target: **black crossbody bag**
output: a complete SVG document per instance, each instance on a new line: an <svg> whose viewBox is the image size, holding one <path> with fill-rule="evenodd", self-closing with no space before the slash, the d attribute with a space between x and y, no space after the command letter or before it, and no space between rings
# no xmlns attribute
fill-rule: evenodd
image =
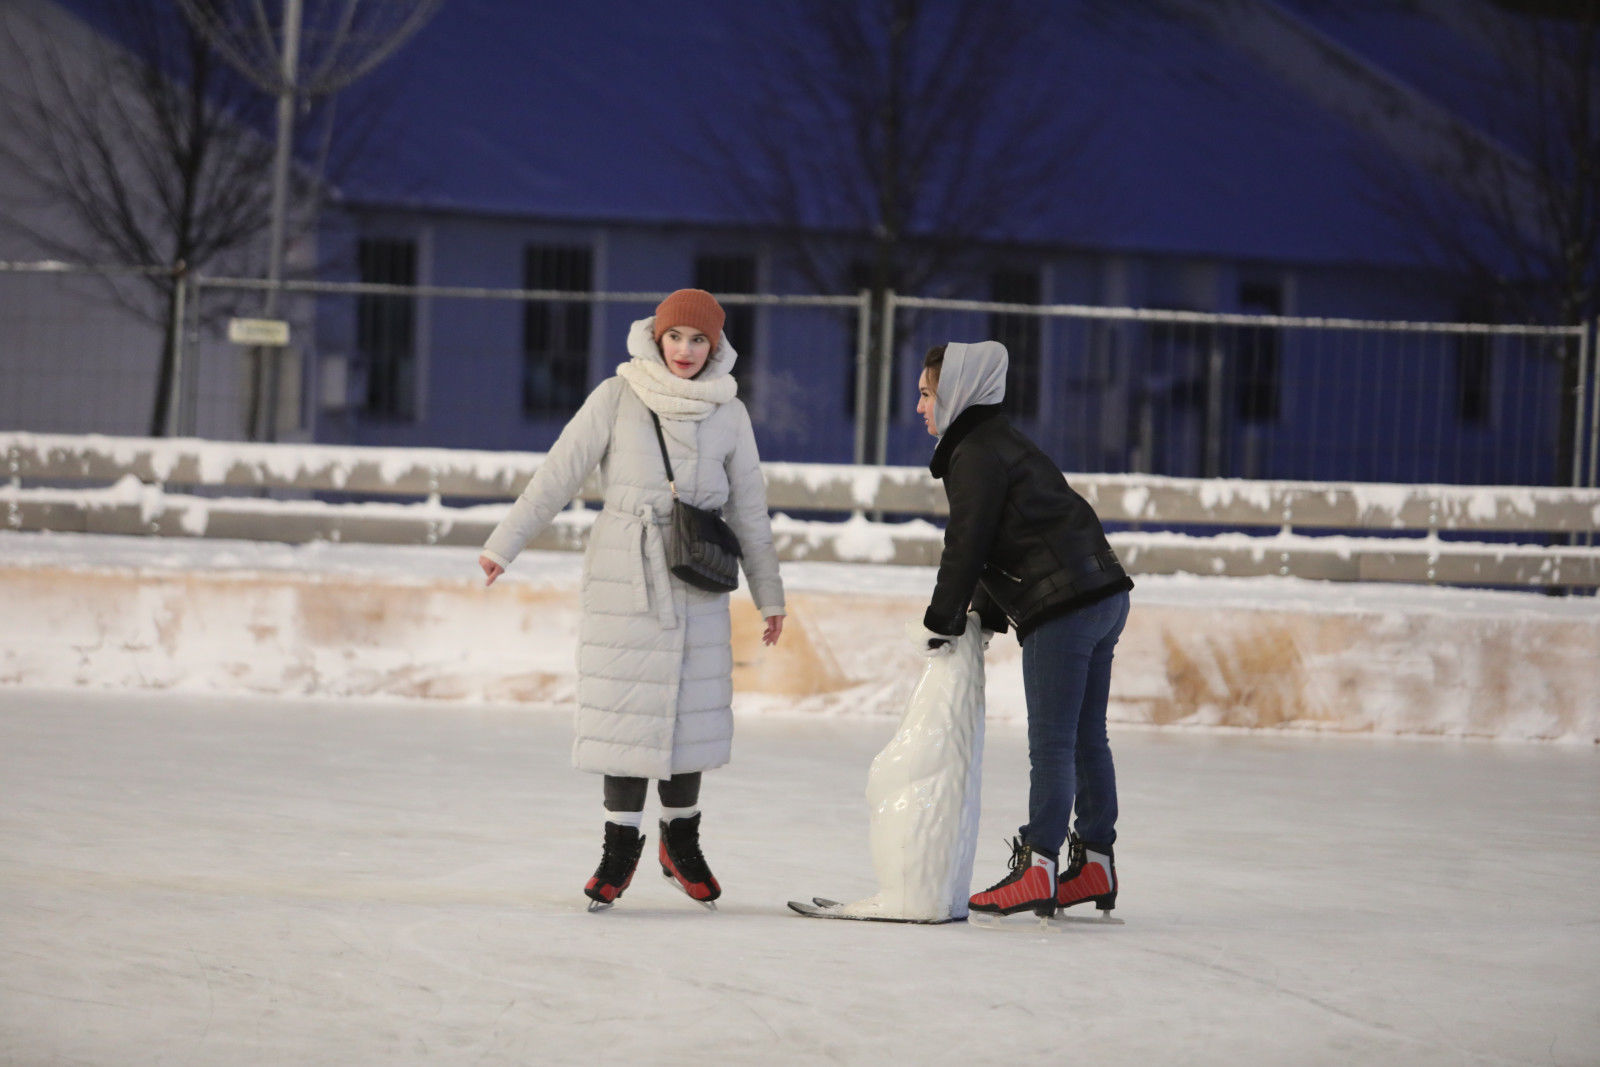
<svg viewBox="0 0 1600 1067"><path fill-rule="evenodd" d="M659 417L652 410L651 414L673 498L671 534L667 549L667 563L672 574L689 584L709 592L731 592L738 586L738 561L742 553L737 536L717 512L690 505L679 499Z"/></svg>

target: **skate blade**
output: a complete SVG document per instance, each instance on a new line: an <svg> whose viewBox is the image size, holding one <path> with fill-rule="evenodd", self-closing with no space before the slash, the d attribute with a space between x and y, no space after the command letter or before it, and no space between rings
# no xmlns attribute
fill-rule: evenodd
<svg viewBox="0 0 1600 1067"><path fill-rule="evenodd" d="M854 921L914 925L940 925L963 920L952 918L924 919L852 914L845 913L839 910L844 905L826 898L814 897L810 904L798 901L787 901L788 908L800 915L807 917Z"/></svg>
<svg viewBox="0 0 1600 1067"><path fill-rule="evenodd" d="M1124 919L1111 916L1109 913L1101 913L1094 915L1083 914L1077 915L1058 912L1050 921L1054 923L1073 923L1087 925L1104 925L1113 926L1126 924Z"/></svg>
<svg viewBox="0 0 1600 1067"><path fill-rule="evenodd" d="M1053 917L1042 917L1030 912L1020 912L1008 915L972 911L968 917L968 924L981 929L1042 932L1060 929L1070 924L1114 926L1125 925L1125 920L1108 916L1071 915L1058 912Z"/></svg>
<svg viewBox="0 0 1600 1067"><path fill-rule="evenodd" d="M700 900L689 895L687 891L679 881L669 873L663 873L663 879L674 888L695 903L713 913L718 911L715 901Z"/></svg>
<svg viewBox="0 0 1600 1067"><path fill-rule="evenodd" d="M587 907L588 913L595 913L609 910L614 906L614 902L606 902L594 900L590 900Z"/></svg>
<svg viewBox="0 0 1600 1067"><path fill-rule="evenodd" d="M808 917L831 918L843 918L843 916L829 914L830 910L838 905L832 902L824 903L822 898L812 898L816 903L807 903L793 900L787 901L787 907L798 914Z"/></svg>
<svg viewBox="0 0 1600 1067"><path fill-rule="evenodd" d="M969 925L978 929L993 930L1005 930L1015 932L1038 932L1051 930L1050 920L1027 911L1006 915L989 912L974 911L969 911L967 919Z"/></svg>

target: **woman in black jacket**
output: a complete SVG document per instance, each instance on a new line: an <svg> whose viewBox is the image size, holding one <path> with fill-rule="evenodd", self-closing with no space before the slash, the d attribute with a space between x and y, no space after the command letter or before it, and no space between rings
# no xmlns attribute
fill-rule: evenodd
<svg viewBox="0 0 1600 1067"><path fill-rule="evenodd" d="M929 468L944 484L949 503L949 519L933 597L924 617L919 649L930 655L949 650L966 625L969 604L989 632L1015 628L1022 647L1031 765L1028 820L1014 839L1010 873L996 885L970 898L971 910L1004 914L1031 909L1042 915L1091 899L1103 912L1114 907L1117 888L1112 849L1117 815L1115 776L1105 723L1113 652L1128 615L1132 584L1109 545L1098 517L1047 456L1001 415L1008 357L1003 344L987 341L974 344L952 343L929 350L920 381L918 411L938 442ZM1068 864L1058 869L1059 854L1071 831Z"/></svg>

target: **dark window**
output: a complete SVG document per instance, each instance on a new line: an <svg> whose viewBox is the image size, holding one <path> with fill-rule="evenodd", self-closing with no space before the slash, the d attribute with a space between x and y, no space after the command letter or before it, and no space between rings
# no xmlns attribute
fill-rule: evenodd
<svg viewBox="0 0 1600 1067"><path fill-rule="evenodd" d="M696 258L694 268L694 285L719 297L724 294L750 294L756 292L756 263L754 257L734 255L704 255ZM755 306L746 304L724 304L725 315L724 334L732 343L739 356L735 370L739 385L739 395L749 405L755 397L756 377L754 373L756 365Z"/></svg>
<svg viewBox="0 0 1600 1067"><path fill-rule="evenodd" d="M356 308L356 345L366 378L365 412L377 417L406 420L414 418L416 409L415 298L409 295L389 294L358 294ZM359 276L362 283L407 286L415 286L417 257L415 241L371 238L359 240L357 252Z"/></svg>
<svg viewBox="0 0 1600 1067"><path fill-rule="evenodd" d="M1491 355L1492 339L1489 334L1467 333L1457 335L1455 355L1456 379L1456 409L1459 420L1465 425L1480 426L1488 424L1490 412L1492 369Z"/></svg>
<svg viewBox="0 0 1600 1067"><path fill-rule="evenodd" d="M538 300L524 302L523 343L522 410L529 417L565 417L579 409L587 393L591 330L591 302L586 300ZM524 288L571 292L592 292L592 253L588 248L540 246L527 246L524 255Z"/></svg>
<svg viewBox="0 0 1600 1067"><path fill-rule="evenodd" d="M1040 352L1042 341L1042 317L1038 315L995 312L989 315L988 334L1006 346L1009 359L1004 406L1009 413L1022 418L1037 417L1039 406L1040 376ZM1041 302L1041 281L1038 271L1018 270L997 270L990 277L990 297L993 302L1036 305Z"/></svg>
<svg viewBox="0 0 1600 1067"><path fill-rule="evenodd" d="M1244 326L1234 331L1235 405L1237 417L1246 422L1272 422L1278 419L1280 408L1280 362L1281 330L1270 326ZM1283 308L1281 288L1275 284L1243 284L1239 292L1240 311L1245 314L1282 315Z"/></svg>

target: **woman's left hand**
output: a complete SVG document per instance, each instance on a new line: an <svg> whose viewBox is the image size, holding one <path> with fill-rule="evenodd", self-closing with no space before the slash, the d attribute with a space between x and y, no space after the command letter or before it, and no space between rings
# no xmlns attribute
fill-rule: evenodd
<svg viewBox="0 0 1600 1067"><path fill-rule="evenodd" d="M766 625L763 637L763 643L768 646L772 646L777 643L783 630L785 616L769 616L766 620Z"/></svg>

